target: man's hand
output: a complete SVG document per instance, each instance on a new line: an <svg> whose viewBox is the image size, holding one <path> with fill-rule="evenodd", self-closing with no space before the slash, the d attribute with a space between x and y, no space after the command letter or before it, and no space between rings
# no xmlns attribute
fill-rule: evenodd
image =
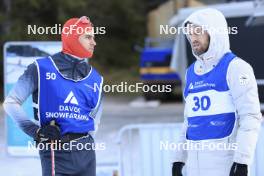
<svg viewBox="0 0 264 176"><path fill-rule="evenodd" d="M175 162L173 163L172 172L172 176L182 176L182 169L184 165L184 163L182 162Z"/></svg>
<svg viewBox="0 0 264 176"><path fill-rule="evenodd" d="M231 168L230 175L228 176L248 176L248 166L245 164L241 164L234 162Z"/></svg>
<svg viewBox="0 0 264 176"><path fill-rule="evenodd" d="M51 124L40 128L37 130L35 140L38 142L47 142L53 140L59 140L60 138L60 130L58 126L56 125L51 125Z"/></svg>

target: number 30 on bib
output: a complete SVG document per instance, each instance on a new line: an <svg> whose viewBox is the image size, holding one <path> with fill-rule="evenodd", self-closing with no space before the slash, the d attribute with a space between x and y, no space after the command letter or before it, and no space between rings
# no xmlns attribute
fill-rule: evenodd
<svg viewBox="0 0 264 176"><path fill-rule="evenodd" d="M197 111L201 109L201 110L205 111L208 110L211 104L211 102L209 96L203 96L199 98L200 97L194 96L193 99L194 103L194 107L192 109L193 111Z"/></svg>

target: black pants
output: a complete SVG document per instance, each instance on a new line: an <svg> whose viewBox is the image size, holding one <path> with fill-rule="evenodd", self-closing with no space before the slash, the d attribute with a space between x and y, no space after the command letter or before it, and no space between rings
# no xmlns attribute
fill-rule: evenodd
<svg viewBox="0 0 264 176"><path fill-rule="evenodd" d="M56 176L96 176L96 162L95 151L92 149L88 150L86 149L94 143L93 137L89 136L86 138L80 139L75 142L71 150L66 150L62 148L58 148L54 150L55 158L55 170ZM39 147L39 152L41 161L42 171L42 176L51 176L52 172L51 167L52 169L51 160L51 152L50 148L44 150ZM87 147L83 149L79 150L84 144L90 144L85 146ZM79 149L77 147L73 147L78 143ZM67 145L68 147L69 149L69 145Z"/></svg>

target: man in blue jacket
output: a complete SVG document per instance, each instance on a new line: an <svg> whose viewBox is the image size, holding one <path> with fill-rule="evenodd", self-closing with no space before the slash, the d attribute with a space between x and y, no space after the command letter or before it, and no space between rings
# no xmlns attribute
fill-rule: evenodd
<svg viewBox="0 0 264 176"><path fill-rule="evenodd" d="M53 150L50 148L39 151L42 168L42 175L47 176L51 175L62 176L95 176L95 168L96 164L95 160L94 141L92 134L96 131L100 120L101 112L101 98L103 79L101 75L89 64L87 58L91 58L96 44L91 21L85 16L80 18L74 18L70 19L64 24L61 36L62 40L62 51L52 56L44 58L38 59L33 63L29 65L23 75L21 75L18 81L5 100L4 104L4 108L8 115L11 116L21 129L28 135L35 139L38 144L57 144L58 147ZM34 118L40 122L37 124L28 118L22 107L23 103L31 93L33 98ZM53 152L55 158L52 159L51 154Z"/></svg>

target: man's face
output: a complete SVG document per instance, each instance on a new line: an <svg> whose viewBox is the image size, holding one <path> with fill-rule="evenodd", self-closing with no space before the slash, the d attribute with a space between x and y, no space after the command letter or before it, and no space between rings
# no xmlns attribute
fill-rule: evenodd
<svg viewBox="0 0 264 176"><path fill-rule="evenodd" d="M198 56L206 52L208 49L210 41L210 37L207 31L206 31L200 26L198 26L190 23L188 24L187 25L187 32L188 32L187 36L191 44L193 52Z"/></svg>
<svg viewBox="0 0 264 176"><path fill-rule="evenodd" d="M92 33L88 34L90 33L85 33L79 36L79 41L80 43L88 52L93 53L94 49L94 48L96 45L96 43L94 39L94 34Z"/></svg>

